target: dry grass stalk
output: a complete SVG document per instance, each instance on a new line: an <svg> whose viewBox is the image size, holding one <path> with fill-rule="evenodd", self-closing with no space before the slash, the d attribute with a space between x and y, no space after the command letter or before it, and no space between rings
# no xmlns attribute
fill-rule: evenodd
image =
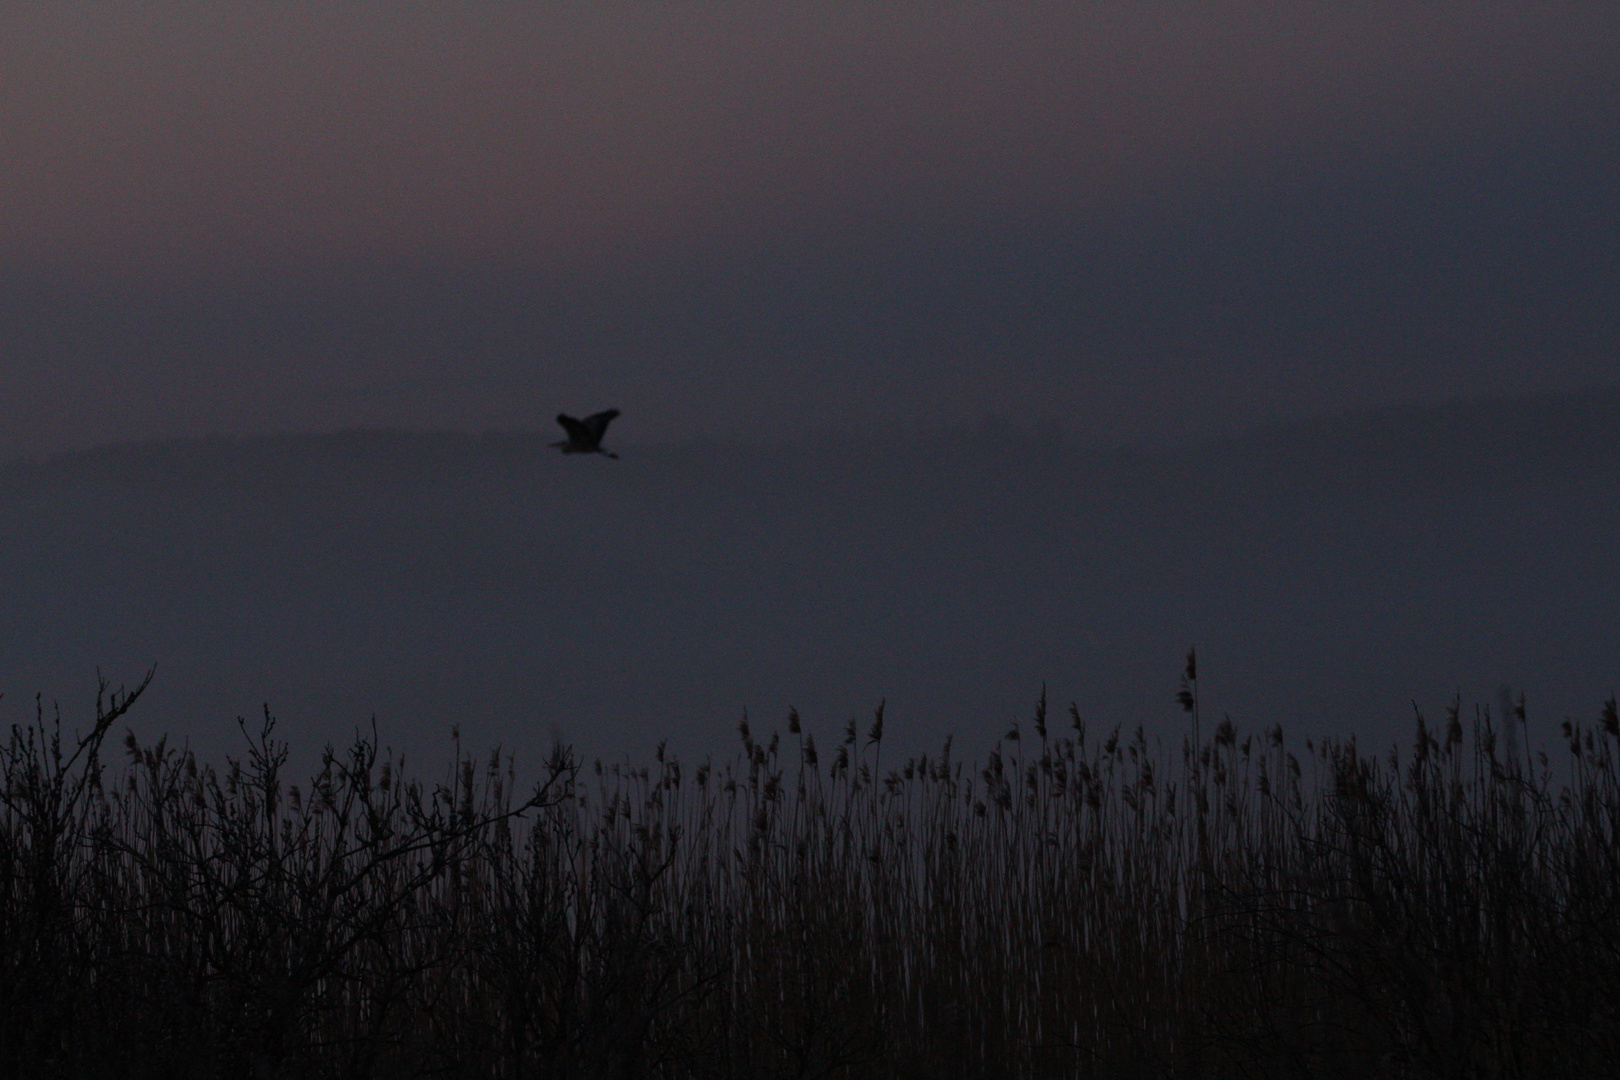
<svg viewBox="0 0 1620 1080"><path fill-rule="evenodd" d="M1067 733L1049 728L1044 694L1028 733L1018 727L973 767L944 752L881 770L883 714L824 756L793 714L788 738L757 742L745 721L734 760L688 767L659 749L652 766L580 764L559 747L532 793L517 795L510 761L464 759L434 788L406 777L367 734L302 787L287 785L271 720L247 735L247 754L216 769L168 746L126 742L126 765L110 782L99 751L141 688L108 698L86 738L63 742L59 720L11 732L0 799L0 1076L123 1075L702 1077L1008 1076L1529 1076L1588 1073L1620 1056L1620 725L1611 701L1595 726L1566 725L1567 764L1498 756L1493 717L1452 709L1438 732L1419 717L1411 751L1376 759L1349 743L1306 747L1304 766L1277 729L1241 738L1229 720L1167 754L1138 731L1097 739L1071 707ZM1197 671L1189 655L1182 702L1196 717Z"/></svg>

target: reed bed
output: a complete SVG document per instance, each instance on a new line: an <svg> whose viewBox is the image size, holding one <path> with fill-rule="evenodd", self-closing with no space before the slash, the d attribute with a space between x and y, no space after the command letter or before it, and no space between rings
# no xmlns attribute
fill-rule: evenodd
<svg viewBox="0 0 1620 1080"><path fill-rule="evenodd" d="M1350 741L1290 749L1280 728L1241 737L1225 718L1204 735L1192 656L1180 686L1188 734L1168 749L1135 732L1091 732L1076 710L1049 718L1045 701L977 763L951 753L890 763L882 757L883 711L821 748L790 714L785 733L758 739L745 719L733 760L584 766L559 746L532 790L516 791L510 760L463 756L438 784L406 776L370 732L294 785L271 719L244 729L246 753L215 768L169 746L126 739L120 767L105 763L106 739L143 690L105 695L88 734L64 736L59 716L10 732L0 793L0 1075L90 1077L1527 1077L1603 1074L1620 1056L1620 722L1612 699L1593 725L1566 724L1560 760L1501 752L1524 710L1417 721L1409 749L1370 756Z"/></svg>

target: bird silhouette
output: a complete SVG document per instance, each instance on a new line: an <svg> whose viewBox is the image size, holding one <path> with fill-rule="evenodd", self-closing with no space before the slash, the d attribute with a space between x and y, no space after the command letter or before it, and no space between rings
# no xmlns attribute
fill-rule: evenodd
<svg viewBox="0 0 1620 1080"><path fill-rule="evenodd" d="M556 419L568 435L568 439L551 444L566 453L598 453L614 459L618 458L617 454L602 448L600 444L606 429L610 422L620 414L618 409L611 409L589 416L582 420L560 413Z"/></svg>

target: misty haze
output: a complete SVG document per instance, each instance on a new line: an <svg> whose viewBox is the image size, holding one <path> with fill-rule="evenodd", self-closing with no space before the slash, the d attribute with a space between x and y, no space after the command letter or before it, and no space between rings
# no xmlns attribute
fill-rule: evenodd
<svg viewBox="0 0 1620 1080"><path fill-rule="evenodd" d="M5 469L4 709L30 716L36 690L78 718L92 706L96 672L132 684L153 664L158 676L132 721L142 732L168 731L211 755L239 748L234 719L270 708L293 744L308 752L378 718L384 739L426 761L445 753L452 724L471 747L505 746L532 767L556 737L592 756L645 758L660 740L688 752L728 752L743 714L767 732L796 707L809 730L829 736L886 699L890 737L905 753L933 749L950 733L963 748L985 749L1046 692L1107 728L1119 723L1174 744L1182 729L1172 691L1185 649L1199 647L1208 705L1251 730L1280 723L1300 737L1358 733L1380 745L1406 733L1415 705L1434 715L1453 697L1495 708L1501 685L1526 696L1534 732L1592 712L1615 688L1614 616L1620 596L1619 393L1481 401L1324 417L1218 441L1160 448L1091 449L1059 432L990 419L973 428L784 444L636 443L634 415L615 424L622 460L558 454L551 431L473 434L382 432L120 444Z"/></svg>
<svg viewBox="0 0 1620 1080"><path fill-rule="evenodd" d="M0 10L0 1080L261 1077L271 1080L983 1080L1002 1077L1332 1079L1608 1076L1620 1044L1620 8L1611 0L1554 4L816 3L82 3Z"/></svg>

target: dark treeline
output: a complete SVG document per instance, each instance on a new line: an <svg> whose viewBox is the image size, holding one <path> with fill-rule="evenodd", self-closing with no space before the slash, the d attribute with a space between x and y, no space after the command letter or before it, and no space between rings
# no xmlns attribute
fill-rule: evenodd
<svg viewBox="0 0 1620 1080"><path fill-rule="evenodd" d="M0 795L0 1075L95 1077L948 1077L1007 1076L1500 1077L1598 1074L1620 1056L1620 723L1612 699L1594 725L1569 724L1555 761L1527 748L1521 706L1504 717L1454 708L1402 751L1368 755L1351 742L1289 748L1280 729L1247 736L1201 719L1192 658L1181 687L1189 734L1168 751L1132 733L1090 731L1074 709L1013 728L983 762L883 756L883 712L819 749L797 720L763 740L742 723L740 752L730 761L584 767L558 747L532 790L515 791L510 760L462 756L439 784L413 778L367 734L296 784L270 721L245 727L246 752L217 766L129 734L117 768L108 739L141 691L107 694L88 733L72 736L51 716L11 732Z"/></svg>

